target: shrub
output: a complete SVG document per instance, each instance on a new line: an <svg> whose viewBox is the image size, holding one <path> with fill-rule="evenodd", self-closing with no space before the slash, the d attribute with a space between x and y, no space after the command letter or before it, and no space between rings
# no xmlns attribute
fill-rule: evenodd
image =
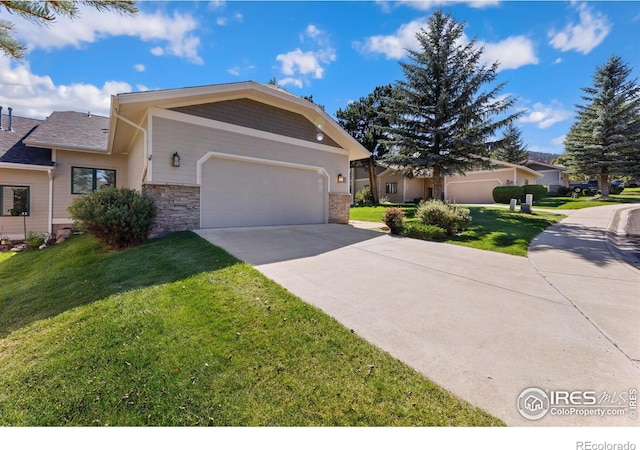
<svg viewBox="0 0 640 450"><path fill-rule="evenodd" d="M95 236L104 244L113 249L123 249L140 245L147 239L155 221L156 213L156 207L154 201L149 197L127 188L105 188L84 195L74 200L68 208L71 217L82 224L87 231Z"/></svg>
<svg viewBox="0 0 640 450"><path fill-rule="evenodd" d="M415 216L425 225L434 225L445 230L446 234L452 235L465 229L471 224L471 215L469 209L460 207L454 204L447 203L439 200L431 200L426 202L421 202L417 208Z"/></svg>
<svg viewBox="0 0 640 450"><path fill-rule="evenodd" d="M354 199L356 205L369 205L373 204L373 195L369 187L365 187L356 193Z"/></svg>
<svg viewBox="0 0 640 450"><path fill-rule="evenodd" d="M533 202L537 201L547 196L548 188L544 185L539 185L535 184L533 185L527 185L523 186L523 193L526 197L526 194L533 194Z"/></svg>
<svg viewBox="0 0 640 450"><path fill-rule="evenodd" d="M383 215L383 221L389 228L391 234L400 234L404 227L404 221L405 217L404 212L401 208L392 207L394 208L386 208Z"/></svg>
<svg viewBox="0 0 640 450"><path fill-rule="evenodd" d="M437 241L444 240L446 236L446 232L443 228L433 225L427 225L420 223L409 223L405 225L402 235L412 238L431 241Z"/></svg>
<svg viewBox="0 0 640 450"><path fill-rule="evenodd" d="M28 231L26 237L25 242L29 248L33 249L38 248L44 243L46 238L46 234L38 233L32 231Z"/></svg>
<svg viewBox="0 0 640 450"><path fill-rule="evenodd" d="M492 192L494 202L504 204L509 204L511 199L515 198L520 201L524 193L524 190L522 186L499 186L494 188Z"/></svg>

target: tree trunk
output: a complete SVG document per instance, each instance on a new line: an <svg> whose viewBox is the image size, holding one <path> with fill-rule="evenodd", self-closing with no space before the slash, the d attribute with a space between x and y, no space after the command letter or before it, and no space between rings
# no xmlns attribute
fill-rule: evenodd
<svg viewBox="0 0 640 450"><path fill-rule="evenodd" d="M603 173L599 175L599 181L598 179L600 189L601 191L601 196L605 198L609 196L609 188L608 173Z"/></svg>
<svg viewBox="0 0 640 450"><path fill-rule="evenodd" d="M375 160L372 154L369 159L368 169L369 173L370 189L371 189L372 199L374 204L377 204L379 200L378 195L377 180L375 166Z"/></svg>
<svg viewBox="0 0 640 450"><path fill-rule="evenodd" d="M433 190L433 198L436 200L444 200L444 175L439 167L433 167L433 184L434 182Z"/></svg>

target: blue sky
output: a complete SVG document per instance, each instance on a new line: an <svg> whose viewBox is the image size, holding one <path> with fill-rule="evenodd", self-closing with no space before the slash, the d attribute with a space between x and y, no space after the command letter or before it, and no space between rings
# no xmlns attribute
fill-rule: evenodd
<svg viewBox="0 0 640 450"><path fill-rule="evenodd" d="M466 25L465 37L477 39L487 63L500 62L498 80L508 82L503 92L518 97L517 108L526 112L517 123L530 150L562 153L562 140L574 118L575 103L581 103L581 87L591 86L594 71L614 53L622 57L632 68L634 77L640 77L640 2L569 2L551 1L531 2L478 0L474 1L355 1L333 2L206 1L138 2L140 12L134 19L87 9L74 22L62 18L49 27L40 27L0 10L0 18L12 20L17 28L16 36L30 47L23 61L14 61L0 55L0 105L13 107L14 115L43 118L55 110L90 111L95 114L108 115L110 94L251 80L266 83L275 76L282 87L297 95L310 95L331 114L370 92L377 86L395 82L403 77L399 62L405 56L405 48L416 48L415 34L438 6Z"/></svg>

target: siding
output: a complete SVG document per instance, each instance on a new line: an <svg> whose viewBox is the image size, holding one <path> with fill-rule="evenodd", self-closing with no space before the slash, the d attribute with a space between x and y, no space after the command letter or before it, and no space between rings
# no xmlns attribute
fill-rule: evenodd
<svg viewBox="0 0 640 450"><path fill-rule="evenodd" d="M142 180L144 168L144 139L142 133L138 133L134 142L129 151L127 167L127 187L140 191L142 188Z"/></svg>
<svg viewBox="0 0 640 450"><path fill-rule="evenodd" d="M174 108L170 109L174 111L233 124L309 141L316 143L317 127L302 115L248 99L239 99ZM325 135L322 144L339 147L330 137Z"/></svg>
<svg viewBox="0 0 640 450"><path fill-rule="evenodd" d="M154 183L197 184L197 161L208 152L212 151L237 155L323 167L329 175L331 191L348 193L349 183L337 183L337 177L340 172L347 177L349 165L348 155L324 151L256 137L153 116L151 137L152 145L152 179ZM171 163L172 154L177 151L181 158L181 167L173 167Z"/></svg>
<svg viewBox="0 0 640 450"><path fill-rule="evenodd" d="M26 223L27 231L42 233L48 232L49 226L49 178L47 171L16 170L3 169L0 172L0 184L5 185L13 185L28 186L30 189L30 215L26 217ZM3 217L0 217L1 234L12 239L24 239L24 219L21 217Z"/></svg>
<svg viewBox="0 0 640 450"><path fill-rule="evenodd" d="M53 217L54 223L68 219L68 214L67 207L77 195L71 194L71 170L72 166L105 169L116 169L116 183L118 187L127 187L128 180L127 159L127 155L106 155L68 151L62 151L58 150L56 153L56 163L53 172L54 183L53 190Z"/></svg>

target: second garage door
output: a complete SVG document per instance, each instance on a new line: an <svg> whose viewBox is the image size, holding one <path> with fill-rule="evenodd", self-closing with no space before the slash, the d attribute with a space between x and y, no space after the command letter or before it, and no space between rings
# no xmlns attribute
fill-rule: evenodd
<svg viewBox="0 0 640 450"><path fill-rule="evenodd" d="M201 228L206 228L325 223L328 211L327 202L327 182L325 173L315 168L286 163L212 157L203 163L201 175Z"/></svg>
<svg viewBox="0 0 640 450"><path fill-rule="evenodd" d="M450 182L448 185L447 198L451 201L455 201L456 203L479 204L487 204L494 203L492 193L494 188L500 185L499 180L478 180L470 182Z"/></svg>

